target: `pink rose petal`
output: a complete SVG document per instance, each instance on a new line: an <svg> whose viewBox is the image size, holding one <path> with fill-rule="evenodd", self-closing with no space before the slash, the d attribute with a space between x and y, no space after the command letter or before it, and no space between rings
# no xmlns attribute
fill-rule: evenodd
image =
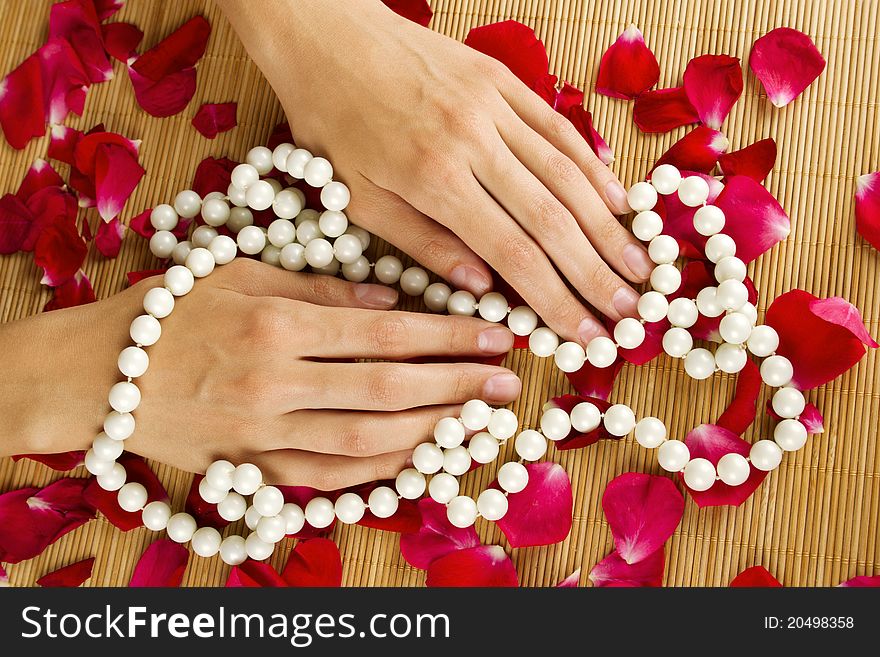
<svg viewBox="0 0 880 657"><path fill-rule="evenodd" d="M616 551L611 553L593 567L588 577L595 587L658 587L662 586L665 564L664 549L661 547L652 554L633 564L627 563Z"/></svg>
<svg viewBox="0 0 880 657"><path fill-rule="evenodd" d="M683 87L647 91L636 98L633 108L633 119L639 129L646 133L664 133L681 126L697 123L700 119L699 115L691 103Z"/></svg>
<svg viewBox="0 0 880 657"><path fill-rule="evenodd" d="M32 196L37 192L47 187L63 187L64 181L51 165L45 160L38 158L32 164L17 190L16 195L23 203L27 203Z"/></svg>
<svg viewBox="0 0 880 657"><path fill-rule="evenodd" d="M122 22L102 24L101 28L105 50L112 57L124 63L136 55L137 49L143 37L143 32L136 26L130 23Z"/></svg>
<svg viewBox="0 0 880 657"><path fill-rule="evenodd" d="M752 445L745 441L728 429L717 425L703 424L690 431L684 441L690 451L691 458L705 458L715 465L723 455L733 452L748 457ZM748 499L766 477L767 472L751 468L750 476L743 484L736 486L729 486L718 480L712 487L705 491L695 491L685 486L688 493L700 507L729 505L738 506Z"/></svg>
<svg viewBox="0 0 880 657"><path fill-rule="evenodd" d="M96 247L101 254L108 258L114 258L118 256L124 235L125 227L119 220L117 216L109 221L100 221L98 229L95 238Z"/></svg>
<svg viewBox="0 0 880 657"><path fill-rule="evenodd" d="M62 124L71 112L77 115L82 115L85 99L85 93L90 82L89 78L72 46L66 39L56 37L51 39L37 51L42 71L43 98L45 102L45 123L54 124Z"/></svg>
<svg viewBox="0 0 880 657"><path fill-rule="evenodd" d="M431 20L433 13L426 0L382 0L383 3L393 11L399 15L423 26L427 27Z"/></svg>
<svg viewBox="0 0 880 657"><path fill-rule="evenodd" d="M602 56L596 83L596 91L601 94L618 98L633 99L654 86L659 79L659 66L655 56L645 43L642 32L632 23Z"/></svg>
<svg viewBox="0 0 880 657"><path fill-rule="evenodd" d="M204 136L209 139L214 139L218 134L233 129L237 124L236 116L237 108L237 102L226 102L228 103L203 104L191 121L192 125Z"/></svg>
<svg viewBox="0 0 880 657"><path fill-rule="evenodd" d="M707 174L713 170L719 158L729 147L729 141L722 133L705 126L698 126L670 147L657 161L654 165L654 169L663 164L670 164L680 169Z"/></svg>
<svg viewBox="0 0 880 657"><path fill-rule="evenodd" d="M60 568L41 577L35 583L42 587L78 587L91 577L95 558L91 557Z"/></svg>
<svg viewBox="0 0 880 657"><path fill-rule="evenodd" d="M118 504L116 492L105 490L99 486L96 478L91 478L83 493L85 500L104 515L113 525L123 531L128 531L142 526L141 516L140 512L132 512L124 511ZM127 474L127 481L140 483L146 488L148 495L148 502L157 501L168 501L168 495L165 489L145 460L138 456L130 453L124 453L116 460L125 467Z"/></svg>
<svg viewBox="0 0 880 657"><path fill-rule="evenodd" d="M743 91L743 76L739 59L725 55L704 55L694 58L689 62L683 75L683 86L689 101L696 110L701 122L718 131Z"/></svg>
<svg viewBox="0 0 880 657"><path fill-rule="evenodd" d="M557 584L556 588L576 588L579 586L581 573L581 569L579 567L570 575Z"/></svg>
<svg viewBox="0 0 880 657"><path fill-rule="evenodd" d="M93 288L90 281L83 271L79 270L73 277L68 279L60 285L54 288L52 299L46 303L43 309L46 312L59 309L73 307L94 302L96 299Z"/></svg>
<svg viewBox="0 0 880 657"><path fill-rule="evenodd" d="M12 456L13 461L17 461L25 458L41 463L54 470L63 472L71 470L83 464L85 451L72 451L58 454L29 454Z"/></svg>
<svg viewBox="0 0 880 657"><path fill-rule="evenodd" d="M684 499L671 480L665 477L630 472L620 475L608 484L602 498L602 506L613 537L617 552L627 564L635 564L657 552L674 532L681 520L684 508Z"/></svg>
<svg viewBox="0 0 880 657"><path fill-rule="evenodd" d="M270 564L249 559L241 564L233 567L230 571L225 587L263 588L268 587L287 587L287 583L275 570Z"/></svg>
<svg viewBox="0 0 880 657"><path fill-rule="evenodd" d="M104 221L108 222L120 213L125 203L136 187L145 173L135 157L126 148L113 144L104 144L99 146L96 155L96 200L99 214Z"/></svg>
<svg viewBox="0 0 880 657"><path fill-rule="evenodd" d="M421 526L416 533L405 533L400 535L400 548L402 556L413 567L427 569L434 560L454 551L479 546L481 541L473 527L457 528L448 521L446 507L429 498L422 498L418 503L422 521Z"/></svg>
<svg viewBox="0 0 880 657"><path fill-rule="evenodd" d="M880 587L880 576L856 576L838 585L840 587Z"/></svg>
<svg viewBox="0 0 880 657"><path fill-rule="evenodd" d="M290 554L286 565L281 575L289 587L340 587L342 579L342 562L338 547L333 541L323 538L314 538L306 540L300 540Z"/></svg>
<svg viewBox="0 0 880 657"><path fill-rule="evenodd" d="M169 74L158 81L154 81L138 73L130 66L128 70L138 105L153 117L162 118L178 114L185 109L195 92L196 84L196 68L189 68Z"/></svg>
<svg viewBox="0 0 880 657"><path fill-rule="evenodd" d="M825 60L808 35L790 28L782 27L775 29L761 37L754 43L750 56L749 65L763 85L771 102L777 107L783 107L800 95L824 70L826 64Z"/></svg>
<svg viewBox="0 0 880 657"><path fill-rule="evenodd" d="M742 435L754 421L757 413L757 399L763 384L758 367L753 360L748 359L744 368L738 375L734 397L730 404L717 420L716 425L728 430L737 435Z"/></svg>
<svg viewBox="0 0 880 657"><path fill-rule="evenodd" d="M152 543L142 555L135 567L129 586L134 587L180 587L189 557L189 552L185 546L174 542L167 538L160 538Z"/></svg>
<svg viewBox="0 0 880 657"><path fill-rule="evenodd" d="M9 586L9 577L5 569L0 564L0 588Z"/></svg>
<svg viewBox="0 0 880 657"><path fill-rule="evenodd" d="M782 585L767 569L762 566L754 566L744 570L735 577L730 583L730 587L768 587L773 588L782 587Z"/></svg>
<svg viewBox="0 0 880 657"><path fill-rule="evenodd" d="M602 423L595 429L585 434L572 429L568 436L556 442L555 446L557 450L562 451L573 449L579 449L594 444L600 440L620 440L620 438L609 434ZM569 413L578 404L584 402L591 402L602 412L606 411L611 405L608 401L599 398L586 395L565 395L551 399L553 404Z"/></svg>
<svg viewBox="0 0 880 657"><path fill-rule="evenodd" d="M105 51L100 25L94 4L89 0L69 0L51 5L49 22L49 39L56 37L66 39L71 45L90 83L99 83L111 79L113 75L112 68Z"/></svg>
<svg viewBox="0 0 880 657"><path fill-rule="evenodd" d="M571 483L568 475L564 468L558 464L546 462L525 464L529 474L529 482L524 490L508 495L509 508L505 516L496 523L507 538L510 545L515 548L554 544L565 539L571 530L573 505Z"/></svg>
<svg viewBox="0 0 880 657"><path fill-rule="evenodd" d="M515 587L519 584L515 567L503 548L494 544L493 546L479 546L451 552L435 560L428 568L426 583L427 587Z"/></svg>
<svg viewBox="0 0 880 657"><path fill-rule="evenodd" d="M743 175L751 178L757 182L762 182L769 174L775 163L777 155L777 147L775 141L771 138L766 138L737 151L720 155L718 159L719 167L725 176Z"/></svg>
<svg viewBox="0 0 880 657"><path fill-rule="evenodd" d="M35 53L26 59L0 82L0 123L7 141L13 148L23 149L33 137L38 137L44 135L46 126L45 113L45 102L42 91L42 70L40 57Z"/></svg>
<svg viewBox="0 0 880 657"><path fill-rule="evenodd" d="M797 419L804 425L809 434L817 434L824 433L824 417L816 406L811 403L807 403L804 409ZM772 407L772 399L768 399L766 403L766 411L768 415L779 421L783 419Z"/></svg>
<svg viewBox="0 0 880 657"><path fill-rule="evenodd" d="M191 514L196 520L199 527L204 526L209 526L218 529L224 528L231 523L219 515L216 504L204 501L199 492L199 485L204 476L196 473L193 478L190 489L185 502L185 511Z"/></svg>
<svg viewBox="0 0 880 657"><path fill-rule="evenodd" d="M747 264L787 237L790 232L790 221L785 211L767 189L750 177L738 175L725 178L723 190L714 203L723 210L727 219L723 232L733 238L737 244L737 256Z"/></svg>
<svg viewBox="0 0 880 657"><path fill-rule="evenodd" d="M6 194L0 200L0 255L7 255L15 253L23 249L26 239L30 233L33 217L26 205L15 194Z"/></svg>
<svg viewBox="0 0 880 657"><path fill-rule="evenodd" d="M856 186L855 207L856 229L875 249L880 249L880 171L863 175L858 178Z"/></svg>

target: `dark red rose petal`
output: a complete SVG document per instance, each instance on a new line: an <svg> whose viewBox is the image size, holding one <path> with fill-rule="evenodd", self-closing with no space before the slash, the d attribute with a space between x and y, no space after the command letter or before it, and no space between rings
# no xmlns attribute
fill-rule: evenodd
<svg viewBox="0 0 880 657"><path fill-rule="evenodd" d="M17 198L24 203L27 203L32 196L37 192L47 187L62 187L64 183L63 179L47 161L39 158L34 161L21 183L16 193Z"/></svg>
<svg viewBox="0 0 880 657"><path fill-rule="evenodd" d="M113 525L123 531L129 531L138 527L142 526L141 513L124 511L118 504L116 492L102 489L95 478L91 478L88 485L83 492L85 500L104 515ZM144 459L131 453L124 453L117 461L125 467L127 474L127 481L140 483L145 486L148 494L148 503L154 501L168 501L168 495L164 487Z"/></svg>
<svg viewBox="0 0 880 657"><path fill-rule="evenodd" d="M116 22L117 23L102 24L101 28L105 51L114 58L124 63L136 55L136 51L143 37L143 32L136 26L130 23Z"/></svg>
<svg viewBox="0 0 880 657"><path fill-rule="evenodd" d="M61 568L52 572L48 573L37 580L36 584L42 587L78 587L91 577L95 558L91 557L86 559Z"/></svg>
<svg viewBox="0 0 880 657"><path fill-rule="evenodd" d="M394 12L416 23L427 27L432 19L433 13L426 0L382 0L382 2Z"/></svg>
<svg viewBox="0 0 880 657"><path fill-rule="evenodd" d="M777 155L777 147L775 142L771 137L754 143L744 148L731 153L721 154L718 159L719 166L725 176L741 175L749 177L760 183L765 179L772 169L775 163Z"/></svg>
<svg viewBox="0 0 880 657"><path fill-rule="evenodd" d="M198 490L200 482L205 477L199 474L195 474L185 503L185 510L195 518L199 527L208 526L221 530L226 527L230 523L219 515L216 504L205 502Z"/></svg>
<svg viewBox="0 0 880 657"><path fill-rule="evenodd" d="M154 81L138 73L130 66L128 70L133 87L136 99L141 108L154 117L162 118L178 114L185 109L195 92L196 84L196 68L189 68L172 73L158 81Z"/></svg>
<svg viewBox="0 0 880 657"><path fill-rule="evenodd" d="M770 588L782 587L782 584L762 566L754 566L744 570L735 577L730 583L730 587L772 587Z"/></svg>
<svg viewBox="0 0 880 657"><path fill-rule="evenodd" d="M254 588L277 587L286 587L287 583L275 570L270 564L249 559L242 563L232 568L226 583L226 587L241 587Z"/></svg>
<svg viewBox="0 0 880 657"><path fill-rule="evenodd" d="M145 551L136 565L129 586L133 587L180 587L189 557L189 552L185 546L174 542L166 538L160 538L152 543Z"/></svg>
<svg viewBox="0 0 880 657"><path fill-rule="evenodd" d="M112 16L123 7L125 0L90 0L94 6L99 20L103 21Z"/></svg>
<svg viewBox="0 0 880 657"><path fill-rule="evenodd" d="M39 55L35 53L26 59L0 82L0 123L7 141L13 148L23 149L32 138L42 136L45 132L46 123L45 116L45 102L42 89L42 69Z"/></svg>
<svg viewBox="0 0 880 657"><path fill-rule="evenodd" d="M95 238L95 243L98 250L102 255L108 258L114 258L118 256L124 235L125 227L116 216L108 222L104 221L100 221Z"/></svg>
<svg viewBox="0 0 880 657"><path fill-rule="evenodd" d="M663 164L670 164L680 169L708 174L714 169L719 157L729 148L729 141L722 133L705 126L698 126L674 144L658 159L653 168L657 167Z"/></svg>
<svg viewBox="0 0 880 657"><path fill-rule="evenodd" d="M457 528L448 521L446 507L427 497L418 501L422 521L417 533L405 533L400 535L400 548L402 556L413 567L427 569L433 561L451 552L480 545L479 537L473 527Z"/></svg>
<svg viewBox="0 0 880 657"><path fill-rule="evenodd" d="M702 424L691 431L684 440L690 451L691 458L705 458L715 465L725 454L733 452L748 457L752 445L745 441L728 429L716 425ZM738 506L748 499L762 482L768 473L751 467L750 477L742 484L737 486L729 486L718 480L712 487L705 491L695 491L685 486L688 493L700 507L729 505Z"/></svg>
<svg viewBox="0 0 880 657"><path fill-rule="evenodd" d="M622 358L618 358L612 365L606 368L598 368L586 361L583 367L576 372L566 373L566 377L578 393L583 396L607 399L611 392L615 381L624 362Z"/></svg>
<svg viewBox="0 0 880 657"><path fill-rule="evenodd" d="M731 403L718 419L715 424L728 430L738 435L742 435L754 421L757 411L757 400L762 386L762 382L758 366L753 361L748 359L744 368L738 375L734 397Z"/></svg>
<svg viewBox="0 0 880 657"><path fill-rule="evenodd" d="M685 206L676 194L659 197L655 210L663 218L664 233L676 238L682 256L689 258L704 258L704 248L706 237L701 236L693 227L693 218L697 208ZM714 178L697 172L682 170L682 176L699 175L709 184L710 192L708 199L708 203L715 203L722 190L722 184Z"/></svg>
<svg viewBox="0 0 880 657"><path fill-rule="evenodd" d="M296 504L304 510L308 502L315 497L322 496L328 497L334 500L333 496L310 487L304 486L276 486L282 491L285 501ZM336 523L335 516L333 521L328 527L317 529L306 522L303 528L296 534L290 536L301 539L311 539L317 537L322 537L331 533Z"/></svg>
<svg viewBox="0 0 880 657"><path fill-rule="evenodd" d="M130 67L140 75L155 82L161 81L169 76L194 66L204 54L211 31L210 24L203 16L195 16L185 23L171 34L141 56Z"/></svg>
<svg viewBox="0 0 880 657"><path fill-rule="evenodd" d="M391 516L387 518L378 518L367 509L363 517L357 524L379 530L400 533L407 533L418 532L422 523L421 511L414 500L400 499L397 511ZM367 499L369 495L380 483L376 482L369 484L348 489L348 491L359 494L363 499ZM383 484L393 486L393 482L383 482Z"/></svg>
<svg viewBox="0 0 880 657"><path fill-rule="evenodd" d="M659 66L655 56L645 43L642 32L632 23L602 56L596 83L596 91L601 94L618 98L633 99L656 84L659 79Z"/></svg>
<svg viewBox="0 0 880 657"><path fill-rule="evenodd" d="M342 565L340 553L337 545L333 541L323 538L315 538L306 540L300 540L290 554L286 565L281 575L285 582L292 587L340 587L342 580Z"/></svg>
<svg viewBox="0 0 880 657"><path fill-rule="evenodd" d="M429 566L426 581L427 587L516 587L519 583L515 567L501 546L481 546L455 551L437 559Z"/></svg>
<svg viewBox="0 0 880 657"><path fill-rule="evenodd" d="M714 203L725 212L726 220L725 226L722 232L731 236L737 244L737 256L747 264L787 237L790 232L790 221L785 211L767 189L750 177L737 175L724 178L724 188Z"/></svg>
<svg viewBox="0 0 880 657"><path fill-rule="evenodd" d="M22 250L31 228L33 217L30 211L22 201L15 194L6 194L0 200L0 254L7 255L15 253Z"/></svg>
<svg viewBox="0 0 880 657"><path fill-rule="evenodd" d="M683 87L648 91L638 96L635 100L633 108L633 119L639 129L646 133L664 133L681 126L697 123L699 119L697 112L689 100Z"/></svg>
<svg viewBox="0 0 880 657"><path fill-rule="evenodd" d="M49 311L82 305L94 302L96 298L90 281L83 271L79 270L74 276L57 287L54 288L53 297L43 308L44 311Z"/></svg>
<svg viewBox="0 0 880 657"><path fill-rule="evenodd" d="M658 587L662 586L665 564L665 556L662 548L638 562L631 564L627 563L616 551L611 553L593 567L588 577L595 587Z"/></svg>
<svg viewBox="0 0 880 657"><path fill-rule="evenodd" d="M57 454L34 454L18 455L12 456L13 462L26 458L41 463L54 470L63 472L71 470L83 464L85 451L73 451Z"/></svg>
<svg viewBox="0 0 880 657"><path fill-rule="evenodd" d="M856 229L875 249L880 249L880 171L860 176L857 181L855 200L855 207Z"/></svg>
<svg viewBox="0 0 880 657"><path fill-rule="evenodd" d="M294 142L289 124L287 121L283 121L275 126L267 141L267 147L272 150L282 143L292 143Z"/></svg>
<svg viewBox="0 0 880 657"><path fill-rule="evenodd" d="M41 283L56 287L69 280L80 270L87 253L87 247L72 218L67 213L46 218L38 233L34 247L34 263L45 271ZM44 219L38 218L33 224ZM51 187L43 191L53 191ZM34 198L43 194L39 192Z"/></svg>
<svg viewBox="0 0 880 657"><path fill-rule="evenodd" d="M515 548L554 544L564 540L570 532L572 523L573 499L570 478L564 468L558 464L546 462L525 464L529 474L529 481L525 489L517 493L513 493L508 496L509 507L505 516L496 523L507 538L510 545Z"/></svg>
<svg viewBox="0 0 880 657"><path fill-rule="evenodd" d="M201 161L196 170L193 180L192 189L203 198L209 193L216 191L225 194L231 182L231 171L240 163L226 158L218 158L208 157Z"/></svg>
<svg viewBox="0 0 880 657"><path fill-rule="evenodd" d="M52 186L41 189L35 192L27 199L26 204L32 218L28 234L21 248L26 251L33 251L42 232L49 226L56 223L69 223L75 227L77 212L77 201L75 196L61 188Z"/></svg>
<svg viewBox="0 0 880 657"><path fill-rule="evenodd" d="M696 110L701 122L718 131L743 91L743 76L739 59L725 55L704 55L694 58L689 62L683 75L683 87L691 104Z"/></svg>
<svg viewBox="0 0 880 657"><path fill-rule="evenodd" d="M112 68L105 51L98 17L93 3L89 0L68 0L53 5L50 10L49 27L49 38L57 37L65 39L70 43L91 83L100 83L112 78Z"/></svg>
<svg viewBox="0 0 880 657"><path fill-rule="evenodd" d="M192 125L204 136L209 139L214 139L218 134L233 129L237 124L236 116L237 108L237 102L228 102L226 103L203 104L192 120Z"/></svg>
<svg viewBox="0 0 880 657"><path fill-rule="evenodd" d="M599 427L587 433L581 433L573 429L567 437L555 443L556 449L560 451L583 448L604 439L620 440L620 437L614 436L607 432L604 426L600 423ZM602 413L612 406L610 402L597 397L586 395L563 395L552 399L553 404L569 413L578 404L582 402L590 402L597 406Z"/></svg>
<svg viewBox="0 0 880 657"><path fill-rule="evenodd" d="M823 57L808 35L787 27L779 27L759 38L754 44L750 56L749 65L763 85L771 102L777 107L784 107L804 91L824 70L826 63Z"/></svg>
<svg viewBox="0 0 880 657"><path fill-rule="evenodd" d="M151 277L164 274L166 270L162 269L157 269L155 270L145 270L129 272L126 275L130 287L141 281Z"/></svg>

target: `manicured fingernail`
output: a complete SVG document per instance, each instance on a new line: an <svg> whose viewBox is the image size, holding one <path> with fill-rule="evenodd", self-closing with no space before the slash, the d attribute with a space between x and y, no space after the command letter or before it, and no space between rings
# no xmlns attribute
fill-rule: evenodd
<svg viewBox="0 0 880 657"><path fill-rule="evenodd" d="M519 395L521 388L521 383L519 378L513 373L501 373L495 375L488 379L484 385L483 392L486 399L494 401L510 401L514 399Z"/></svg>
<svg viewBox="0 0 880 657"><path fill-rule="evenodd" d="M653 263L645 250L639 246L634 244L628 244L623 251L623 260L633 274L642 279L647 279L650 275L654 267Z"/></svg>
<svg viewBox="0 0 880 657"><path fill-rule="evenodd" d="M618 214L627 214L631 210L628 203L626 191L618 181L614 180L606 185L605 190L606 196Z"/></svg>
<svg viewBox="0 0 880 657"><path fill-rule="evenodd" d="M513 333L504 327L496 326L487 329L480 333L477 340L478 348L485 353L497 354L506 352L510 350L513 344Z"/></svg>
<svg viewBox="0 0 880 657"><path fill-rule="evenodd" d="M614 294L612 302L614 307L621 316L637 316L637 306L640 295L630 287L620 287Z"/></svg>
<svg viewBox="0 0 880 657"><path fill-rule="evenodd" d="M466 265L459 265L451 271L449 279L456 287L468 290L479 296L491 290L492 280L488 278L482 273L473 267Z"/></svg>
<svg viewBox="0 0 880 657"><path fill-rule="evenodd" d="M397 291L389 287L383 285L365 284L357 284L355 287L355 294L360 301L366 305L378 308L388 308L393 306L397 303L398 297Z"/></svg>
<svg viewBox="0 0 880 657"><path fill-rule="evenodd" d="M578 328L578 335L583 345L587 345L593 338L603 334L604 332L602 328L595 319L585 318L580 324Z"/></svg>

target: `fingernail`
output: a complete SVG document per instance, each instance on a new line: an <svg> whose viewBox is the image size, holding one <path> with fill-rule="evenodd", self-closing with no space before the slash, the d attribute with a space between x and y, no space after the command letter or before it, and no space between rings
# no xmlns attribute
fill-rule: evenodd
<svg viewBox="0 0 880 657"><path fill-rule="evenodd" d="M620 287L614 294L612 302L614 307L621 316L637 316L637 306L640 295L631 288L627 287Z"/></svg>
<svg viewBox="0 0 880 657"><path fill-rule="evenodd" d="M642 279L647 279L650 275L654 267L653 263L645 250L636 244L628 244L623 251L623 260L633 274Z"/></svg>
<svg viewBox="0 0 880 657"><path fill-rule="evenodd" d="M604 333L604 331L597 321L590 318L585 318L580 324L578 328L578 335L583 345L587 345L592 339Z"/></svg>
<svg viewBox="0 0 880 657"><path fill-rule="evenodd" d="M483 392L486 399L494 401L510 401L514 399L519 395L521 388L521 383L518 377L512 373L501 373L495 375L488 379L484 385Z"/></svg>
<svg viewBox="0 0 880 657"><path fill-rule="evenodd" d="M498 326L487 329L480 333L477 341L478 347L482 352L494 354L503 353L509 351L513 344L513 336L510 330L503 327Z"/></svg>
<svg viewBox="0 0 880 657"><path fill-rule="evenodd" d="M614 180L608 183L605 188L606 197L619 214L628 214L631 210L628 203L626 191L618 181Z"/></svg>
<svg viewBox="0 0 880 657"><path fill-rule="evenodd" d="M492 285L492 281L475 268L467 265L459 265L451 271L449 279L456 287L468 290L478 296L490 291Z"/></svg>
<svg viewBox="0 0 880 657"><path fill-rule="evenodd" d="M355 287L355 295L365 305L377 308L386 308L394 306L397 303L398 295L397 291L389 287L383 285L367 284L357 284Z"/></svg>

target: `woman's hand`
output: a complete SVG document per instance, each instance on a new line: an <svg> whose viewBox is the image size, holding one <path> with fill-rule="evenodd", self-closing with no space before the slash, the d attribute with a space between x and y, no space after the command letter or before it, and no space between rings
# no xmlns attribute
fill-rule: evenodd
<svg viewBox="0 0 880 657"><path fill-rule="evenodd" d="M624 280L644 281L652 268L644 249L613 215L628 211L624 189L570 124L498 62L455 41L400 18L376 0L325 1L321 0L275 0L259 3L221 0L222 7L284 104L298 145L332 159L339 178L352 188L351 219L389 241L455 285L480 295L492 285L486 263L499 272L558 334L584 343L605 330L566 286L566 280L602 313L613 319L635 314L638 295Z"/></svg>
<svg viewBox="0 0 880 657"><path fill-rule="evenodd" d="M513 336L506 328L477 319L388 311L397 301L396 291L382 286L349 283L323 275L294 274L241 258L199 282L162 323L162 338L148 350L150 365L146 374L135 381L142 391L142 402L134 413L137 426L125 449L190 471L201 472L216 458L256 463L272 483L307 485L326 490L395 476L405 465L414 446L430 438L437 419L457 412L457 405L475 397L503 405L519 396L520 380L505 368L473 363L352 362L356 358L403 360L434 356L470 358L502 354L512 348ZM155 276L107 300L79 308L54 312L6 325L0 329L0 352L4 366L0 411L0 454L87 449L108 411L107 392L120 377L115 358L127 343L128 324L140 313L144 292L162 280Z"/></svg>

